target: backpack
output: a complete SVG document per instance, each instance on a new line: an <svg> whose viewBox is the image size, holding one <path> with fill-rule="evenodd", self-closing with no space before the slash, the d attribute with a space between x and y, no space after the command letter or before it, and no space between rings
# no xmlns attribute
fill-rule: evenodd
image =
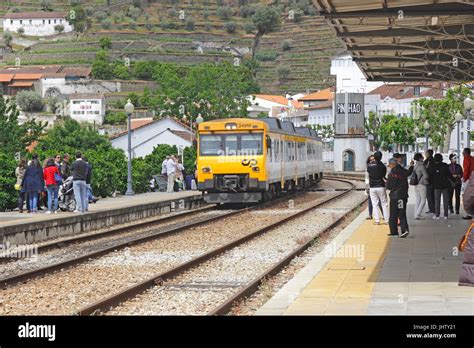
<svg viewBox="0 0 474 348"><path fill-rule="evenodd" d="M413 171L413 172L410 179L410 185L411 185L415 186L419 184L419 180L417 175L415 171Z"/></svg>

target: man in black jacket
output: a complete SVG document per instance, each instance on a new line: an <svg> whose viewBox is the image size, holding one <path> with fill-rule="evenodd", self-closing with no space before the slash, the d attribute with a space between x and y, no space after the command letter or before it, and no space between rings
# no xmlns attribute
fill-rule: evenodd
<svg viewBox="0 0 474 348"><path fill-rule="evenodd" d="M383 217L386 223L388 222L388 205L385 186L385 181L386 169L385 165L381 161L382 157L382 153L378 151L374 153L374 157L375 161L370 163L367 167L367 171L369 176L370 198L372 203L374 216L374 222L376 225L380 224L380 212L378 208L380 202L382 207Z"/></svg>
<svg viewBox="0 0 474 348"><path fill-rule="evenodd" d="M397 221L400 220L401 233L399 237L404 238L409 234L408 220L407 222L406 211L408 196L408 171L400 165L397 159L393 158L389 160L389 166L391 170L388 176L386 186L387 190L390 190L390 217L389 219L390 235L394 236L398 236L398 232Z"/></svg>
<svg viewBox="0 0 474 348"><path fill-rule="evenodd" d="M434 214L435 212L435 191L430 179L430 183L427 187L427 197L429 212L428 210L427 214ZM429 171L430 166L434 165L433 151L432 149L428 149L425 154L425 159L423 163L427 171Z"/></svg>
<svg viewBox="0 0 474 348"><path fill-rule="evenodd" d="M88 209L87 182L86 184L87 174L87 165L85 161L83 161L81 152L76 152L76 161L73 162L71 167L72 171L73 181L73 186L74 194L76 202L76 208L75 213L85 213Z"/></svg>

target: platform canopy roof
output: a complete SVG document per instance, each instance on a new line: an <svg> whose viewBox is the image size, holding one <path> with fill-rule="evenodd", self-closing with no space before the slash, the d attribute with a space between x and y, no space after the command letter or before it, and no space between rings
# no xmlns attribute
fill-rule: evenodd
<svg viewBox="0 0 474 348"><path fill-rule="evenodd" d="M404 81L448 81L465 82L474 81L474 0L460 0L456 1L440 0L313 0L314 4L345 45L348 51L366 76L369 81L399 82Z"/></svg>

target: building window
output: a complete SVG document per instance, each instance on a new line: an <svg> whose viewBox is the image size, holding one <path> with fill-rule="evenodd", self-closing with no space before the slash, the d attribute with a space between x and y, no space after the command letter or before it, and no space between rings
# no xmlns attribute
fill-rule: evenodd
<svg viewBox="0 0 474 348"><path fill-rule="evenodd" d="M51 20L48 20L48 24L51 24Z"/></svg>
<svg viewBox="0 0 474 348"><path fill-rule="evenodd" d="M32 20L29 20L29 24L31 25L32 24Z"/></svg>
<svg viewBox="0 0 474 348"><path fill-rule="evenodd" d="M60 23L62 23L62 19L60 19Z"/></svg>
<svg viewBox="0 0 474 348"><path fill-rule="evenodd" d="M99 101L97 100L90 100L89 102L92 104L99 104Z"/></svg>
<svg viewBox="0 0 474 348"><path fill-rule="evenodd" d="M56 18L54 21L54 24L56 24Z"/></svg>
<svg viewBox="0 0 474 348"><path fill-rule="evenodd" d="M43 18L43 24L45 24L45 20Z"/></svg>
<svg viewBox="0 0 474 348"><path fill-rule="evenodd" d="M22 24L23 22L23 20L19 20L19 23Z"/></svg>
<svg viewBox="0 0 474 348"><path fill-rule="evenodd" d="M421 87L419 86L415 86L414 89L414 95L416 96L420 96L421 92Z"/></svg>
<svg viewBox="0 0 474 348"><path fill-rule="evenodd" d="M12 20L10 20L10 24L13 25L14 21Z"/></svg>

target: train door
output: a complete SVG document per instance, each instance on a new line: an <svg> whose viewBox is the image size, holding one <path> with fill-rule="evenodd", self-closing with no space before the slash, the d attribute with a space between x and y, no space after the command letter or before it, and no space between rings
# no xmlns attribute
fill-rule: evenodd
<svg viewBox="0 0 474 348"><path fill-rule="evenodd" d="M354 163L355 165L354 156L355 156L353 151L351 150L345 150L343 154L343 170L346 171L355 171L355 170Z"/></svg>

